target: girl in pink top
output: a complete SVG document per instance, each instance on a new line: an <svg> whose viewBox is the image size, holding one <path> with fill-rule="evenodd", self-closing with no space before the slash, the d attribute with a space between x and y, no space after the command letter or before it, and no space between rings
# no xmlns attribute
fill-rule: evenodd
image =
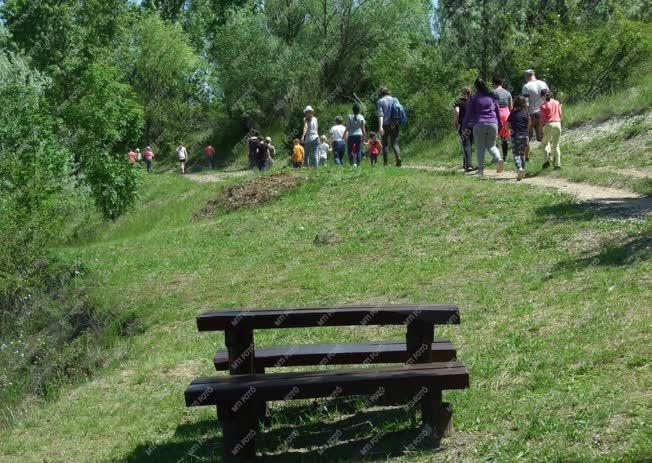
<svg viewBox="0 0 652 463"><path fill-rule="evenodd" d="M155 156L155 155L150 145L145 150L143 154L143 158L144 158L148 173L151 173L153 169L152 168L152 160Z"/></svg>
<svg viewBox="0 0 652 463"><path fill-rule="evenodd" d="M377 134L374 132L370 132L370 139L365 143L369 150L371 165L374 166L376 165L378 155L382 152L383 148L381 141L377 139Z"/></svg>
<svg viewBox="0 0 652 463"><path fill-rule="evenodd" d="M560 144L562 112L562 106L560 102L552 98L552 93L548 90L541 90L541 96L544 102L541 106L540 111L540 126L543 131L543 136L541 144L546 151L546 160L543 165L543 168L548 168L554 156L554 169L557 170L561 169L561 157Z"/></svg>

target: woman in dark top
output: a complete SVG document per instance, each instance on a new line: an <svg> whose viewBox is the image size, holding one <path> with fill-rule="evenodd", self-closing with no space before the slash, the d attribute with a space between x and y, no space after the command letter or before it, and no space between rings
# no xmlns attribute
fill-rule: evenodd
<svg viewBox="0 0 652 463"><path fill-rule="evenodd" d="M471 95L471 89L468 87L463 87L460 94L460 97L455 101L453 110L454 126L458 133L458 139L462 151L463 159L463 169L467 172L473 171L472 162L472 149L473 137L470 133L467 137L463 131L462 122L465 116L467 103Z"/></svg>
<svg viewBox="0 0 652 463"><path fill-rule="evenodd" d="M529 148L529 116L527 110L527 105L525 97L519 95L514 102L514 108L507 120L507 127L511 130L512 140L512 147L514 160L517 170L517 181L523 180L525 173L526 156Z"/></svg>

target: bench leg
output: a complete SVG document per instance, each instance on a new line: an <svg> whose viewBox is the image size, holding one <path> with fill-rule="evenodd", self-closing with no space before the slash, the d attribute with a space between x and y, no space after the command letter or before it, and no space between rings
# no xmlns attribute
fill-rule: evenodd
<svg viewBox="0 0 652 463"><path fill-rule="evenodd" d="M441 438L448 437L452 430L452 409L451 405L442 401L442 390L432 390L425 394L421 402L423 428L423 432L430 437L438 444Z"/></svg>
<svg viewBox="0 0 652 463"><path fill-rule="evenodd" d="M256 455L256 437L258 433L258 425L256 413L256 405L253 400L238 407L238 404L233 402L222 402L217 405L218 418L222 424L223 432L224 455L226 459L234 460L232 459L243 460L254 459Z"/></svg>
<svg viewBox="0 0 652 463"><path fill-rule="evenodd" d="M268 423L269 421L267 414L267 403L264 401L259 401L257 407L257 415L259 419L263 423ZM265 374L265 366L255 365L255 370L256 374Z"/></svg>

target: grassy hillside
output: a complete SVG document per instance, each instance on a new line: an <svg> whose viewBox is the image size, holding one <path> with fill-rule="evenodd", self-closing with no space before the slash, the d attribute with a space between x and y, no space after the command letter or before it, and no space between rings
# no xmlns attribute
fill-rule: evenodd
<svg viewBox="0 0 652 463"><path fill-rule="evenodd" d="M211 408L186 410L182 391L195 376L213 373L211 360L215 350L224 345L221 334L197 334L193 316L203 310L220 308L362 303L457 303L461 306L462 324L439 329L437 335L451 338L471 373L471 389L444 395L454 406L456 432L436 454L426 448L405 455L401 450L414 439L413 414L393 410L358 411L355 403L273 403L273 421L258 446L265 453L289 452L278 461L355 461L366 440L387 432L370 456L372 460L397 462L462 461L644 461L652 456L652 431L649 406L651 339L650 289L652 220L587 209L566 196L520 185L471 179L462 175L367 167L356 170L325 169L291 174L306 176L306 183L258 209L223 212L212 219L192 221L192 215L228 184L197 184L175 175L148 176L144 198L137 210L89 236L86 242L59 250L63 256L83 260L100 282L90 296L98 306L129 313L138 329L111 348L106 367L86 383L62 390L58 398L45 403L32 402L14 428L0 433L0 462L72 461L131 462L221 461L221 431ZM257 332L257 345L403 338L401 327L359 329L329 328ZM346 433L321 456L319 449L340 426ZM288 439L295 427L301 436Z"/></svg>

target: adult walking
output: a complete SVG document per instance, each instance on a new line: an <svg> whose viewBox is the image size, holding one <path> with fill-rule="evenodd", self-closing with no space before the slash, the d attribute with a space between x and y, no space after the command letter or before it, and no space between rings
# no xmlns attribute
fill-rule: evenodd
<svg viewBox="0 0 652 463"><path fill-rule="evenodd" d="M360 107L358 103L352 105L352 113L348 117L344 137L347 141L348 153L350 163L356 167L361 166L362 156L362 145L364 142L366 135L366 123L364 118L360 113Z"/></svg>
<svg viewBox="0 0 652 463"><path fill-rule="evenodd" d="M215 150L213 146L209 144L204 149L205 160L207 168L212 169L214 168L215 158Z"/></svg>
<svg viewBox="0 0 652 463"><path fill-rule="evenodd" d="M496 145L496 138L498 131L502 126L498 102L490 92L485 82L481 79L477 79L474 84L477 92L470 99L467 106L465 116L462 124L467 135L472 131L477 150L478 170L476 174L482 177L484 169L484 163L485 151L488 150L497 163L497 172L502 173L504 169L504 162Z"/></svg>
<svg viewBox="0 0 652 463"><path fill-rule="evenodd" d="M462 122L465 117L467 104L471 94L471 89L465 86L461 89L460 96L455 102L453 110L453 123L458 135L458 139L462 151L463 159L463 169L467 172L473 171L472 160L472 146L473 138L472 134L468 134L468 137L464 132Z"/></svg>
<svg viewBox="0 0 652 463"><path fill-rule="evenodd" d="M342 117L338 116L335 119L335 125L330 128L329 134L335 161L336 165L343 165L343 160L346 149L346 143L344 139L344 135L346 131L346 127L343 123Z"/></svg>
<svg viewBox="0 0 652 463"><path fill-rule="evenodd" d="M399 145L400 121L393 120L394 110L397 101L390 93L388 87L382 86L379 92L379 99L377 102L377 107L378 125L382 140L383 150L383 157L384 165L388 165L388 152L390 141L395 156L397 168L401 166L401 153Z"/></svg>
<svg viewBox="0 0 652 463"><path fill-rule="evenodd" d="M276 154L276 149L274 145L272 144L272 140L269 136L265 138L265 143L267 147L267 159L265 163L265 170L268 170L274 167L274 161Z"/></svg>
<svg viewBox="0 0 652 463"><path fill-rule="evenodd" d="M147 173L151 173L153 171L152 162L152 161L155 156L155 155L151 147L152 146L147 146L143 154L144 161L146 165Z"/></svg>
<svg viewBox="0 0 652 463"><path fill-rule="evenodd" d="M258 141L259 134L257 130L251 129L249 133L248 144L248 153L249 169L254 169L257 164L257 156L259 140Z"/></svg>
<svg viewBox="0 0 652 463"><path fill-rule="evenodd" d="M187 159L187 151L185 147L182 143L183 142L179 142L178 147L177 145L176 151L179 163L180 172L181 174L185 174L185 166Z"/></svg>
<svg viewBox="0 0 652 463"><path fill-rule="evenodd" d="M544 81L537 79L534 71L529 69L524 72L524 78L526 82L522 89L522 94L526 99L528 103L528 112L530 121L529 137L531 141L535 132L536 134L536 140L541 142L543 135L540 122L540 108L543 101L540 95L542 90L548 90L548 86Z"/></svg>
<svg viewBox="0 0 652 463"><path fill-rule="evenodd" d="M258 138L258 142L256 154L256 168L260 171L264 171L266 166L267 161L269 156L269 147L265 141L264 137L260 136Z"/></svg>
<svg viewBox="0 0 652 463"><path fill-rule="evenodd" d="M507 127L507 120L513 108L513 101L511 93L507 90L503 88L503 79L495 76L492 80L492 84L494 88L493 92L498 102L500 114L500 119L502 126L498 133L501 140L501 143L503 160L507 160L509 149L509 140L511 136L511 132Z"/></svg>
<svg viewBox="0 0 652 463"><path fill-rule="evenodd" d="M319 136L318 131L318 119L314 114L314 110L312 106L309 105L304 108L304 116L303 133L301 139L304 149L304 166L307 167L312 163L314 167L318 167L319 162L318 157Z"/></svg>
<svg viewBox="0 0 652 463"><path fill-rule="evenodd" d="M547 156L542 168L548 168L554 152L554 170L561 169L561 154L560 145L562 110L562 106L560 102L552 98L552 93L548 90L542 90L541 95L544 102L541 106L541 116L540 121L541 129L543 133L542 144L546 147L550 146L546 151Z"/></svg>

